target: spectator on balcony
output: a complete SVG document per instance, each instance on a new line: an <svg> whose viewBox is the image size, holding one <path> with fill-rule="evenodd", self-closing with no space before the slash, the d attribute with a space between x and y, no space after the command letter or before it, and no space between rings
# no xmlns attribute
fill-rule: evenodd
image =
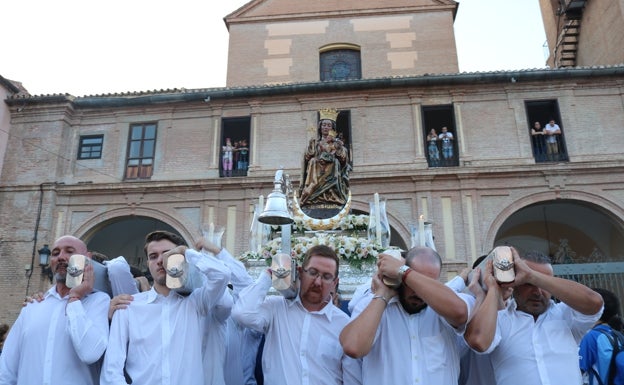
<svg viewBox="0 0 624 385"><path fill-rule="evenodd" d="M442 132L440 133L438 138L442 141L442 154L445 165L449 165L452 161L453 157L453 142L454 138L452 133L448 132L448 128L446 126L442 128Z"/></svg>
<svg viewBox="0 0 624 385"><path fill-rule="evenodd" d="M539 121L536 121L531 129L531 135L534 154L536 161L544 161L546 153L546 147L544 135L544 130Z"/></svg>
<svg viewBox="0 0 624 385"><path fill-rule="evenodd" d="M429 158L430 166L435 167L439 166L440 161L440 157L437 140L438 136L436 131L433 127L427 137L427 146Z"/></svg>
<svg viewBox="0 0 624 385"><path fill-rule="evenodd" d="M238 161L237 165L237 169L240 170L246 171L248 167L249 157L248 159L249 153L248 155L249 150L248 146L247 141L246 139L242 139L239 143L238 151L239 153Z"/></svg>
<svg viewBox="0 0 624 385"><path fill-rule="evenodd" d="M560 127L555 123L554 119L550 119L548 124L545 127L543 132L546 137L546 144L548 159L552 161L558 159L559 155L559 140L561 133Z"/></svg>
<svg viewBox="0 0 624 385"><path fill-rule="evenodd" d="M222 146L222 157L223 177L232 177L233 160L233 156L235 149L232 143L230 138L226 138L226 142L225 146Z"/></svg>
<svg viewBox="0 0 624 385"><path fill-rule="evenodd" d="M238 166L240 153L239 152L240 142L236 140L233 144L234 149L233 150L233 160L232 164L233 174L237 175Z"/></svg>

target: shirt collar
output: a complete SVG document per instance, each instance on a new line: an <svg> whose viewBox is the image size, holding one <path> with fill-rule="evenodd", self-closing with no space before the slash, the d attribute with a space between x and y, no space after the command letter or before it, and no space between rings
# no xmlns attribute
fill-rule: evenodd
<svg viewBox="0 0 624 385"><path fill-rule="evenodd" d="M172 289L167 296L160 294L155 290L154 285L150 290L146 292L147 298L147 303L151 303L155 302L158 298L158 297L162 297L163 299L184 297L176 291Z"/></svg>
<svg viewBox="0 0 624 385"><path fill-rule="evenodd" d="M55 283L44 295L44 299L50 296L56 297L56 298L60 300L66 298L68 298L69 294L64 297L61 297L60 293L58 292L56 288L56 284ZM88 293L85 297L89 295Z"/></svg>
<svg viewBox="0 0 624 385"><path fill-rule="evenodd" d="M308 311L302 304L299 294L295 299L287 300L289 308L296 305L302 310L311 314L316 314L323 315L331 322L333 314L333 311L335 307L333 304L329 303L324 306L321 310L317 311Z"/></svg>
<svg viewBox="0 0 624 385"><path fill-rule="evenodd" d="M146 292L147 298L147 303L153 303L157 298L159 294L156 291L152 285L152 288L148 291Z"/></svg>
<svg viewBox="0 0 624 385"><path fill-rule="evenodd" d="M44 295L44 299L50 296L53 296L59 299L62 299L60 295L57 291L56 289L56 285L53 285Z"/></svg>

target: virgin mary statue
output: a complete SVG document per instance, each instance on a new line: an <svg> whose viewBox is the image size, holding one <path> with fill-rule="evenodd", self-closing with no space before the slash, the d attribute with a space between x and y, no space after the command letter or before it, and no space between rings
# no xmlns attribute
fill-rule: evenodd
<svg viewBox="0 0 624 385"><path fill-rule="evenodd" d="M336 120L339 113L336 109L323 109L319 111L318 136L310 140L304 155L299 204L303 211L312 217L325 218L335 215L346 203L348 198L349 184L348 175L350 167L347 148L336 131Z"/></svg>

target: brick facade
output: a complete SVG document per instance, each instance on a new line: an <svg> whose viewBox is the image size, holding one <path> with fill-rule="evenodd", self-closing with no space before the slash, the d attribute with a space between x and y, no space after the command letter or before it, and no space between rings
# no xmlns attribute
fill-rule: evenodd
<svg viewBox="0 0 624 385"><path fill-rule="evenodd" d="M418 25L440 22L448 29L437 34L443 41L411 39L418 52L419 64L409 70L392 70L387 59L393 44L388 44L388 32L354 32L356 15L330 17L325 34L295 34L300 23L286 29L293 36L279 36L292 42L270 40L266 32L281 22L258 1L248 3L263 14L252 17L246 7L229 16L231 38L228 85L241 87L204 90L174 90L150 93L80 97L64 96L7 96L1 123L3 132L9 132L0 177L0 271L0 322L12 322L19 312L25 293L46 290L50 284L40 274L36 250L64 234L73 234L89 242L104 226L132 217L150 218L169 224L190 243L200 235L200 227L210 222L226 225L225 246L236 255L248 249L252 208L260 196L272 192L275 169L283 167L296 185L300 178L302 153L317 124L317 111L327 106L350 112L353 171L350 175L353 209L367 213L375 191L388 199L387 211L394 241L409 246L408 222L422 215L432 222L438 250L445 260L444 276L451 275L490 249L501 236L507 220L520 210L535 204L565 201L588 207L613 221L621 234L624 221L624 161L622 133L624 118L624 67L458 74L452 29L455 2L445 1ZM527 102L554 102L561 119L569 161L538 163L532 153ZM386 51L363 50L363 80L318 83L318 46L342 40L339 36L366 47L386 46ZM227 178L218 176L223 119L249 117L250 163L246 176ZM429 167L426 156L427 110L441 105L452 117L459 165L452 167ZM157 124L152 178L140 180L124 180L130 125L148 122ZM104 134L102 159L77 160L80 136ZM591 241L602 242L613 257L624 258L624 238L616 232L604 243L598 226L580 227ZM265 66L270 51L257 47L268 47L294 62L284 77L269 77ZM423 15L410 12L410 26ZM262 16L271 22L263 27L256 20ZM247 85L276 83L285 84L253 87ZM432 2L422 1L418 6L429 7ZM393 34L396 43L406 38Z"/></svg>

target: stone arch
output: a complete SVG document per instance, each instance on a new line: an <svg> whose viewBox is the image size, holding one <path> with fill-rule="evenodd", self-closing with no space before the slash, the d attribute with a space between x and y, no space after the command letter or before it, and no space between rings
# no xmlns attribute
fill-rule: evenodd
<svg viewBox="0 0 624 385"><path fill-rule="evenodd" d="M115 220L120 218L137 216L153 218L168 224L177 230L184 239L188 242L192 241L197 234L188 230L194 225L185 223L177 218L158 210L146 208L138 208L124 208L109 210L103 213L96 214L76 228L72 233L84 240L88 242L99 229Z"/></svg>
<svg viewBox="0 0 624 385"><path fill-rule="evenodd" d="M181 221L161 211L150 209L131 209L122 208L108 211L94 216L79 226L74 233L86 242L90 250L99 252L111 258L121 255L125 257L131 265L135 266L142 270L147 271L146 259L143 251L144 237L148 232L155 230L164 230L176 233L186 240L187 244L191 244L198 236L188 231L189 226ZM112 238L110 243L108 237Z"/></svg>
<svg viewBox="0 0 624 385"><path fill-rule="evenodd" d="M581 245L582 253L577 256L579 260L588 261L593 258L598 258L602 254L608 259L613 252L613 244L620 245L624 242L624 214L622 208L601 196L584 192L572 191L566 191L564 198L554 196L552 192L546 192L530 195L516 201L501 211L492 223L485 236L484 245L494 246L508 242L512 245L509 228L515 226L521 229L519 222L526 221L524 229L519 231L517 241L524 248L540 250L554 257L561 254L562 249L569 248L572 252L572 245L568 244L569 240L560 238L556 235L563 233L574 240L576 249ZM585 222L590 220L612 230L612 234L609 243L599 239L600 233L596 234L595 229L590 226L579 226L581 216ZM532 228L529 224L532 219L534 223L543 224L546 234L546 238L532 234L539 231ZM534 218L537 210L543 210L545 218ZM551 218L546 218L547 208L551 214ZM553 235L549 235L549 226L553 231ZM567 216L572 217L566 221L562 219ZM571 215L573 210L577 216ZM513 225L509 221L516 221ZM539 241L543 245L536 245ZM565 263L555 260L556 263Z"/></svg>

